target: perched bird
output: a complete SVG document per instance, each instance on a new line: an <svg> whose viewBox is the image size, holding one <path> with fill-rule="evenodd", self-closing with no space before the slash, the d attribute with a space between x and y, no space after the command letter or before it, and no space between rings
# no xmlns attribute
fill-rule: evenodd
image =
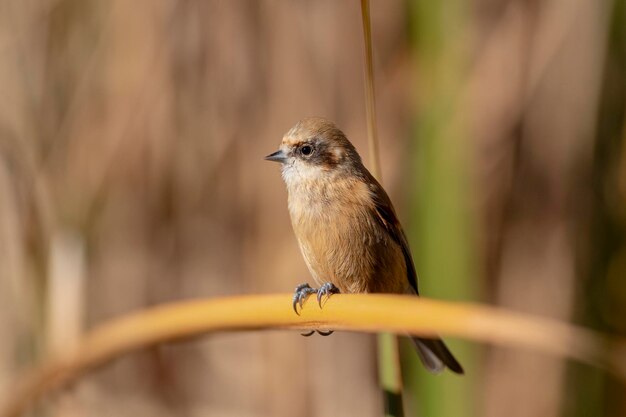
<svg viewBox="0 0 626 417"><path fill-rule="evenodd" d="M355 148L342 131L331 122L322 118L304 118L285 134L279 149L264 159L282 163L282 175L288 191L288 206L294 231L306 264L320 289L313 289L307 283L296 287L293 303L294 310L309 295L315 293L318 300L333 293L379 293L418 294L417 276L407 240L389 198L383 188L365 167ZM424 366L433 373L439 373L446 367L461 375L464 370L440 338L412 338Z"/></svg>

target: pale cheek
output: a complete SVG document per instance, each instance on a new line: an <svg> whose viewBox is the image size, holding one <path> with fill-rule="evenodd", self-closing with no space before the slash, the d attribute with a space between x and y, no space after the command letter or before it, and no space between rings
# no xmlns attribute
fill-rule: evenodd
<svg viewBox="0 0 626 417"><path fill-rule="evenodd" d="M334 157L335 161L340 161L342 158L343 160L343 153L340 147L333 147L331 151Z"/></svg>

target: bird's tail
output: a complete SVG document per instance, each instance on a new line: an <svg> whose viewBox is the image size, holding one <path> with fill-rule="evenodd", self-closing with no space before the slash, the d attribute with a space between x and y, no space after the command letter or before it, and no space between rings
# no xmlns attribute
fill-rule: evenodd
<svg viewBox="0 0 626 417"><path fill-rule="evenodd" d="M447 367L452 371L458 374L464 374L464 371L462 367L441 339L433 338L423 338L411 337L421 361L428 371L436 374L442 372Z"/></svg>

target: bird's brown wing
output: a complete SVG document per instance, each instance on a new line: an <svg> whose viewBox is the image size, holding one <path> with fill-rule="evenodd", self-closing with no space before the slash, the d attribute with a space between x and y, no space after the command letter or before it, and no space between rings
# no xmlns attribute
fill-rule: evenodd
<svg viewBox="0 0 626 417"><path fill-rule="evenodd" d="M405 260L408 280L415 293L418 294L417 280L417 276L406 237L396 215L390 200L386 193L378 183L372 177L370 181L370 188L373 198L374 204L375 216L382 226L392 238L401 248ZM413 342L424 365L430 372L435 373L442 372L445 366L457 374L464 374L463 368L441 339L436 337L425 338L421 337L412 337Z"/></svg>
<svg viewBox="0 0 626 417"><path fill-rule="evenodd" d="M374 205L375 217L392 238L401 248L405 261L407 273L407 278L415 293L419 295L418 290L417 275L409 247L407 239L399 222L392 204L388 196L380 184L371 176L369 183Z"/></svg>

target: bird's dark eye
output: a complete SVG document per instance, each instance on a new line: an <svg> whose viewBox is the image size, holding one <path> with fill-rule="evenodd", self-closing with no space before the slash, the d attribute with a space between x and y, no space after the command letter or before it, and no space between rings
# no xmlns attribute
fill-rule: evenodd
<svg viewBox="0 0 626 417"><path fill-rule="evenodd" d="M309 145L305 145L301 147L300 152L301 150L302 155L307 156L311 155L313 151L313 148Z"/></svg>

